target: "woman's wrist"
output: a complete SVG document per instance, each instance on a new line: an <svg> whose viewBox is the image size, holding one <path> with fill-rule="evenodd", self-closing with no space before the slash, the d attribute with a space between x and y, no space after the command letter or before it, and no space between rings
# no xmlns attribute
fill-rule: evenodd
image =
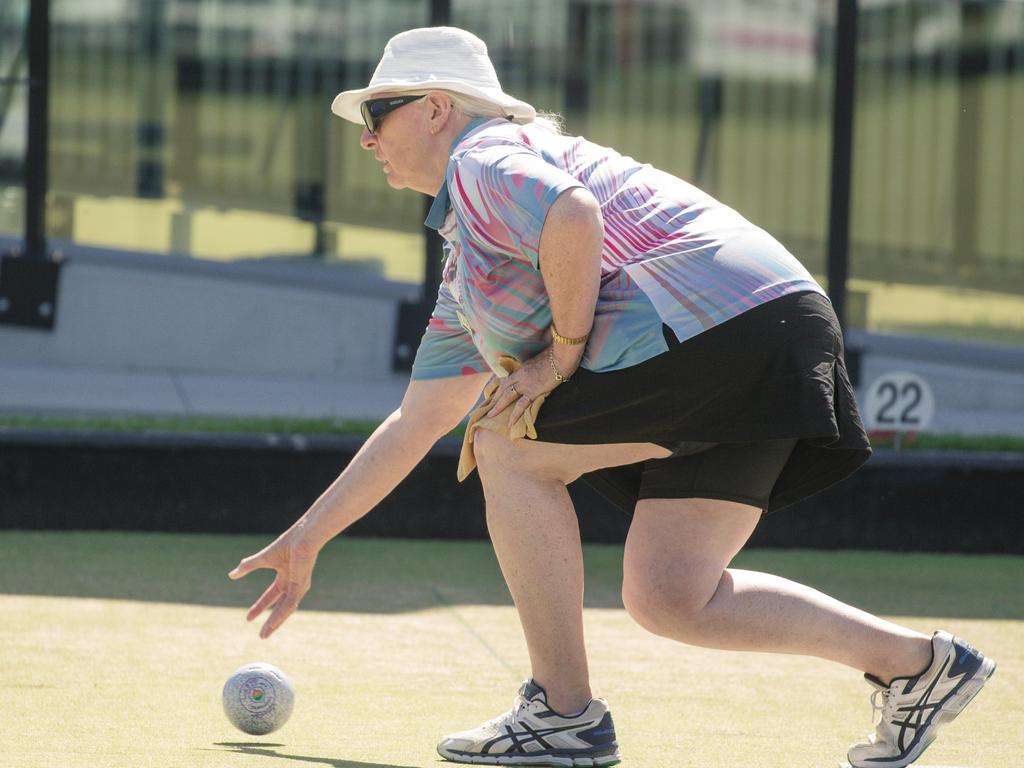
<svg viewBox="0 0 1024 768"><path fill-rule="evenodd" d="M552 374L560 383L569 379L578 369L582 360L585 345L570 346L554 343L549 347L548 354L549 363L552 370Z"/></svg>
<svg viewBox="0 0 1024 768"><path fill-rule="evenodd" d="M559 333L555 324L553 322L550 328L553 342L560 345L569 347L583 345L589 340L590 330L577 336L567 336Z"/></svg>
<svg viewBox="0 0 1024 768"><path fill-rule="evenodd" d="M315 547L319 551L346 527L346 521L339 519L343 516L341 512L332 502L332 488L328 489L292 527L291 532L301 537L304 542Z"/></svg>

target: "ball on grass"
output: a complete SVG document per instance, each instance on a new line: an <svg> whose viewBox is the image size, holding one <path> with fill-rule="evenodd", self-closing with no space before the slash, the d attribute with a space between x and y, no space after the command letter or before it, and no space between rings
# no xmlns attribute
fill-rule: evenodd
<svg viewBox="0 0 1024 768"><path fill-rule="evenodd" d="M223 688L223 707L230 722L240 730L251 735L264 735L277 730L285 724L291 715L294 703L294 692L290 681L279 669L267 663L252 663L240 667L229 678Z"/></svg>

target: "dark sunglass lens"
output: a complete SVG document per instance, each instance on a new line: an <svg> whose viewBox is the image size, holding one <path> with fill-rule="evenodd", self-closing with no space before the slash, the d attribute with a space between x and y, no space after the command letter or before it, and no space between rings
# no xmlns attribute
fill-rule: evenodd
<svg viewBox="0 0 1024 768"><path fill-rule="evenodd" d="M369 100L362 103L360 107L364 122L371 133L375 133L383 117L399 107L422 98L423 94L418 96L388 97Z"/></svg>
<svg viewBox="0 0 1024 768"><path fill-rule="evenodd" d="M374 133L376 129L376 120L371 109L371 106L369 102L363 102L360 108L362 117L367 128L370 133Z"/></svg>
<svg viewBox="0 0 1024 768"><path fill-rule="evenodd" d="M378 118L390 112L406 103L408 99L404 98L394 98L392 99L386 99L376 100L369 102L369 107L372 114Z"/></svg>

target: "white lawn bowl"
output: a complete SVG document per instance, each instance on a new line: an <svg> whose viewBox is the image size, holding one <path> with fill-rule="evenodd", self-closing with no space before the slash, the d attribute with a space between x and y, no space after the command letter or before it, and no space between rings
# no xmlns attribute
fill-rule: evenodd
<svg viewBox="0 0 1024 768"><path fill-rule="evenodd" d="M241 731L251 735L264 735L280 729L288 720L294 707L294 692L290 681L277 667L264 663L252 663L240 667L229 678L223 687L223 708L230 722Z"/></svg>

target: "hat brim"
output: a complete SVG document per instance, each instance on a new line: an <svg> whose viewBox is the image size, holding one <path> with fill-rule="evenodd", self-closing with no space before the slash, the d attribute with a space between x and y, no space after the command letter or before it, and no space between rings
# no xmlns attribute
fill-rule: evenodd
<svg viewBox="0 0 1024 768"><path fill-rule="evenodd" d="M504 109L510 117L531 120L536 116L536 111L532 105L514 98L497 89L479 88L460 81L431 79L427 80L380 83L361 89L345 91L338 94L332 102L331 111L336 115L352 123L363 124L360 108L362 102L384 93L399 93L415 90L447 90L483 99Z"/></svg>

